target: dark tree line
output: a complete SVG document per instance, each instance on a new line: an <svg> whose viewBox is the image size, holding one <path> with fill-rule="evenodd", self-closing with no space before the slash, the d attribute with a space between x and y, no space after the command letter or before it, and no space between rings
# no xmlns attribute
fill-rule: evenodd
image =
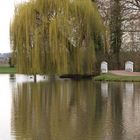
<svg viewBox="0 0 140 140"><path fill-rule="evenodd" d="M110 47L109 56L111 56L111 61L113 56L114 62L113 60L114 65L112 65L112 69L117 69L121 68L120 63L120 53L122 50L125 51L139 51L140 49L140 25L140 0L103 0L96 0L99 9L102 17L104 21L104 24L108 27L109 33L109 41Z"/></svg>

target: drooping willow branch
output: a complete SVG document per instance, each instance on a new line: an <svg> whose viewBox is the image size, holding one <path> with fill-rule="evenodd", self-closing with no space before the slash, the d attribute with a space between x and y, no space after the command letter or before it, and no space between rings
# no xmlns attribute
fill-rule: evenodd
<svg viewBox="0 0 140 140"><path fill-rule="evenodd" d="M19 73L30 74L91 74L94 68L94 64L96 60L95 49L96 42L93 36L95 35L100 36L104 36L104 27L101 20L100 16L96 7L90 0L76 0L72 1L66 0L54 0L56 1L48 0L35 0L17 6L14 19L11 25L11 38L13 53L15 57L16 66Z"/></svg>

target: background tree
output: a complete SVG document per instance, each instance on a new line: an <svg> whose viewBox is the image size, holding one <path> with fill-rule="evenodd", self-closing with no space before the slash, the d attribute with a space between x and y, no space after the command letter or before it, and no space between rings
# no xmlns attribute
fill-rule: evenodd
<svg viewBox="0 0 140 140"><path fill-rule="evenodd" d="M110 44L112 53L115 57L116 62L113 67L114 68L120 69L120 60L119 56L122 42L122 14L121 1L119 0L113 0L109 3L111 4L110 7L110 14L111 12L110 17Z"/></svg>
<svg viewBox="0 0 140 140"><path fill-rule="evenodd" d="M140 49L140 40L139 42L140 38L140 0L128 0L124 2L123 3L123 12L124 10L123 17L123 26L122 31L124 32L123 39L122 48L124 52L124 50L131 51L139 51Z"/></svg>

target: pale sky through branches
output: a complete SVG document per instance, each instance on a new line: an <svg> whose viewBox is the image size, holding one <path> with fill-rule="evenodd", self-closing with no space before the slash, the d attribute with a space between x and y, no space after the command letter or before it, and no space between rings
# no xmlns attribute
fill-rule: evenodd
<svg viewBox="0 0 140 140"><path fill-rule="evenodd" d="M11 20L14 13L14 5L20 2L22 2L25 0L2 0L0 4L0 53L10 52L10 43L9 30L10 18Z"/></svg>

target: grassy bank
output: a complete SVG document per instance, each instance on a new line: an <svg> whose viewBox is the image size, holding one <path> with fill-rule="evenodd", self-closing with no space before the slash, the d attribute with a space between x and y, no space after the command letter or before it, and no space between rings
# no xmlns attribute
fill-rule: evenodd
<svg viewBox="0 0 140 140"><path fill-rule="evenodd" d="M16 68L10 67L0 67L0 74L12 74L16 73Z"/></svg>
<svg viewBox="0 0 140 140"><path fill-rule="evenodd" d="M105 74L102 74L93 78L95 79L93 80L98 81L119 81L122 82L120 81L125 82L140 82L140 76L122 76L116 75L109 73Z"/></svg>

